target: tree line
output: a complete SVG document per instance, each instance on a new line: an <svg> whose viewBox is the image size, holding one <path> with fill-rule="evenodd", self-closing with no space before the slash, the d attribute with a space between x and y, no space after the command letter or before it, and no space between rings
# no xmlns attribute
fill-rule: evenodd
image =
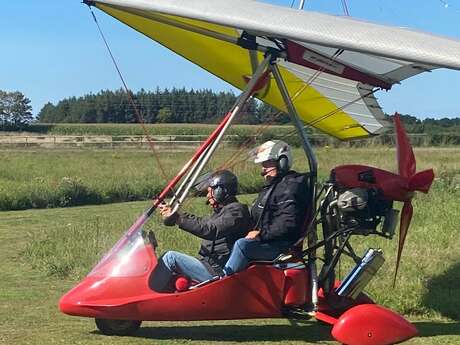
<svg viewBox="0 0 460 345"><path fill-rule="evenodd" d="M209 89L197 90L188 90L184 88L162 89L158 88L154 91L141 90L131 96L145 123L216 123L227 113L236 100L236 96L231 92L215 92ZM94 94L89 94L79 97L71 97L62 100L55 105L49 103L44 106L38 115L38 122L45 123L135 123L139 122L135 111L124 90L119 89L115 91L104 90ZM289 122L289 116L280 113L272 107L264 103L251 99L235 122L242 124L256 124L269 122L273 124L281 124ZM410 133L460 133L460 118L451 119L447 118L438 119L430 118L422 120L410 115L402 115L402 120Z"/></svg>
<svg viewBox="0 0 460 345"><path fill-rule="evenodd" d="M405 128L409 133L420 134L460 134L460 118L439 118L441 119L427 118L422 120L410 115L401 115L401 119L404 124Z"/></svg>
<svg viewBox="0 0 460 345"><path fill-rule="evenodd" d="M34 122L45 123L138 123L139 119L132 104L123 90L103 90L95 94L91 93L80 97L72 97L63 99L56 104L48 103L42 108L35 120L33 117L29 99L19 91L9 92L0 90L0 130L24 130L27 125ZM158 88L154 91L141 90L131 96L145 123L216 123L227 113L236 100L235 94L231 92L215 92L209 89L197 90L188 90L184 88L162 89ZM460 133L460 118L443 118L439 119L427 118L422 120L407 114L401 116L408 132L413 133L437 134L442 133ZM236 122L242 124L258 124L262 123L281 124L289 122L289 117L285 114L280 114L277 110L262 102L251 99L246 105Z"/></svg>
<svg viewBox="0 0 460 345"><path fill-rule="evenodd" d="M215 123L230 110L237 97L231 92L215 92L209 89L197 90L190 90L173 88L161 90L158 88L154 91L141 90L131 96L145 123ZM88 94L81 97L74 97L63 99L55 105L47 103L38 115L38 121L42 123L134 123L139 122L138 116L131 102L124 91L120 89L115 91L105 90L101 91L96 94ZM238 119L237 123L255 124L264 122L277 111L262 102L251 99L246 105ZM273 123L283 123L289 120L287 116L283 115L274 119Z"/></svg>

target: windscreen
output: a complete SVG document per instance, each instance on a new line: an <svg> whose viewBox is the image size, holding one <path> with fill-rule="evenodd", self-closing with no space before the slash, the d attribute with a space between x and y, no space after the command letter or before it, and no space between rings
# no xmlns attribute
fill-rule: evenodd
<svg viewBox="0 0 460 345"><path fill-rule="evenodd" d="M151 244L145 231L142 228L132 233L128 231L106 255L87 276L110 277L132 277L141 276L147 273L151 270L152 265L156 263L156 258L152 244Z"/></svg>

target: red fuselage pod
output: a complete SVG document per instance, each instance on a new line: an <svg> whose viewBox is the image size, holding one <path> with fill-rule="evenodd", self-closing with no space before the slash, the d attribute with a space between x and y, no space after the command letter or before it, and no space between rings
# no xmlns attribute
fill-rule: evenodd
<svg viewBox="0 0 460 345"><path fill-rule="evenodd" d="M139 229L135 232L128 231L102 260L96 266L83 281L62 297L59 304L60 310L64 313L71 315L104 319L159 321L184 321L282 317L284 304L297 305L305 303L308 286L308 273L305 267L284 269L273 265L255 264L244 271L191 290L162 293L151 290L152 280L156 278L152 273L157 265L155 250L142 230Z"/></svg>
<svg viewBox="0 0 460 345"><path fill-rule="evenodd" d="M289 306L298 306L302 305L306 303L307 293L310 289L309 284L309 279L307 270L304 268L300 269L292 268L284 270L285 277L284 288L284 305Z"/></svg>
<svg viewBox="0 0 460 345"><path fill-rule="evenodd" d="M410 199L412 195L409 187L409 183L407 179L399 175L380 169L373 167L361 165L344 165L333 168L331 179L341 187L346 188L375 188L381 190L384 197L390 200L401 201L406 201Z"/></svg>
<svg viewBox="0 0 460 345"><path fill-rule="evenodd" d="M398 314L390 310L375 304L363 304L352 308L342 314L335 324L332 330L332 336L339 342L350 345L388 345L402 342L416 336L418 332L415 326Z"/></svg>
<svg viewBox="0 0 460 345"><path fill-rule="evenodd" d="M166 293L158 293L148 288L148 276L136 278L114 277L100 281L92 277L88 277L62 298L59 305L62 312L70 315L110 319L166 321L221 320L226 319L273 318L282 316L284 272L271 266L262 266L256 265L245 271L211 283L199 288L182 292Z"/></svg>

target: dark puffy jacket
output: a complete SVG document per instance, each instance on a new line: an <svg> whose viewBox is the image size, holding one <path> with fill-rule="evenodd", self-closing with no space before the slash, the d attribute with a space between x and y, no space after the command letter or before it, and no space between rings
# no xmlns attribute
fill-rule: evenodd
<svg viewBox="0 0 460 345"><path fill-rule="evenodd" d="M176 223L180 228L203 239L199 253L201 262L207 267L211 274L219 274L229 257L233 246L236 240L245 236L251 228L251 217L247 206L238 202L236 198L233 198L222 207L214 210L211 216L202 218L187 213L179 214Z"/></svg>
<svg viewBox="0 0 460 345"><path fill-rule="evenodd" d="M303 227L308 209L311 205L307 205L308 201L308 176L294 171L290 171L284 175L277 176L263 186L263 188L251 209L251 215L256 228L261 231L260 236L261 240L265 242L278 241L288 241L292 243L296 242L301 236L303 231Z"/></svg>

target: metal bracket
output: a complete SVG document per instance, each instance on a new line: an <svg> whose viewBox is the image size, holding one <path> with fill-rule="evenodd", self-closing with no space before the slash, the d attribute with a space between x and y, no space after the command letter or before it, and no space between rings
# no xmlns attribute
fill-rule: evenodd
<svg viewBox="0 0 460 345"><path fill-rule="evenodd" d="M89 7L94 6L95 6L95 2L91 0L82 0L82 3L88 5Z"/></svg>
<svg viewBox="0 0 460 345"><path fill-rule="evenodd" d="M258 46L256 40L256 36L250 34L246 31L243 31L240 37L238 38L237 43L239 46L245 49L252 50L257 50Z"/></svg>

